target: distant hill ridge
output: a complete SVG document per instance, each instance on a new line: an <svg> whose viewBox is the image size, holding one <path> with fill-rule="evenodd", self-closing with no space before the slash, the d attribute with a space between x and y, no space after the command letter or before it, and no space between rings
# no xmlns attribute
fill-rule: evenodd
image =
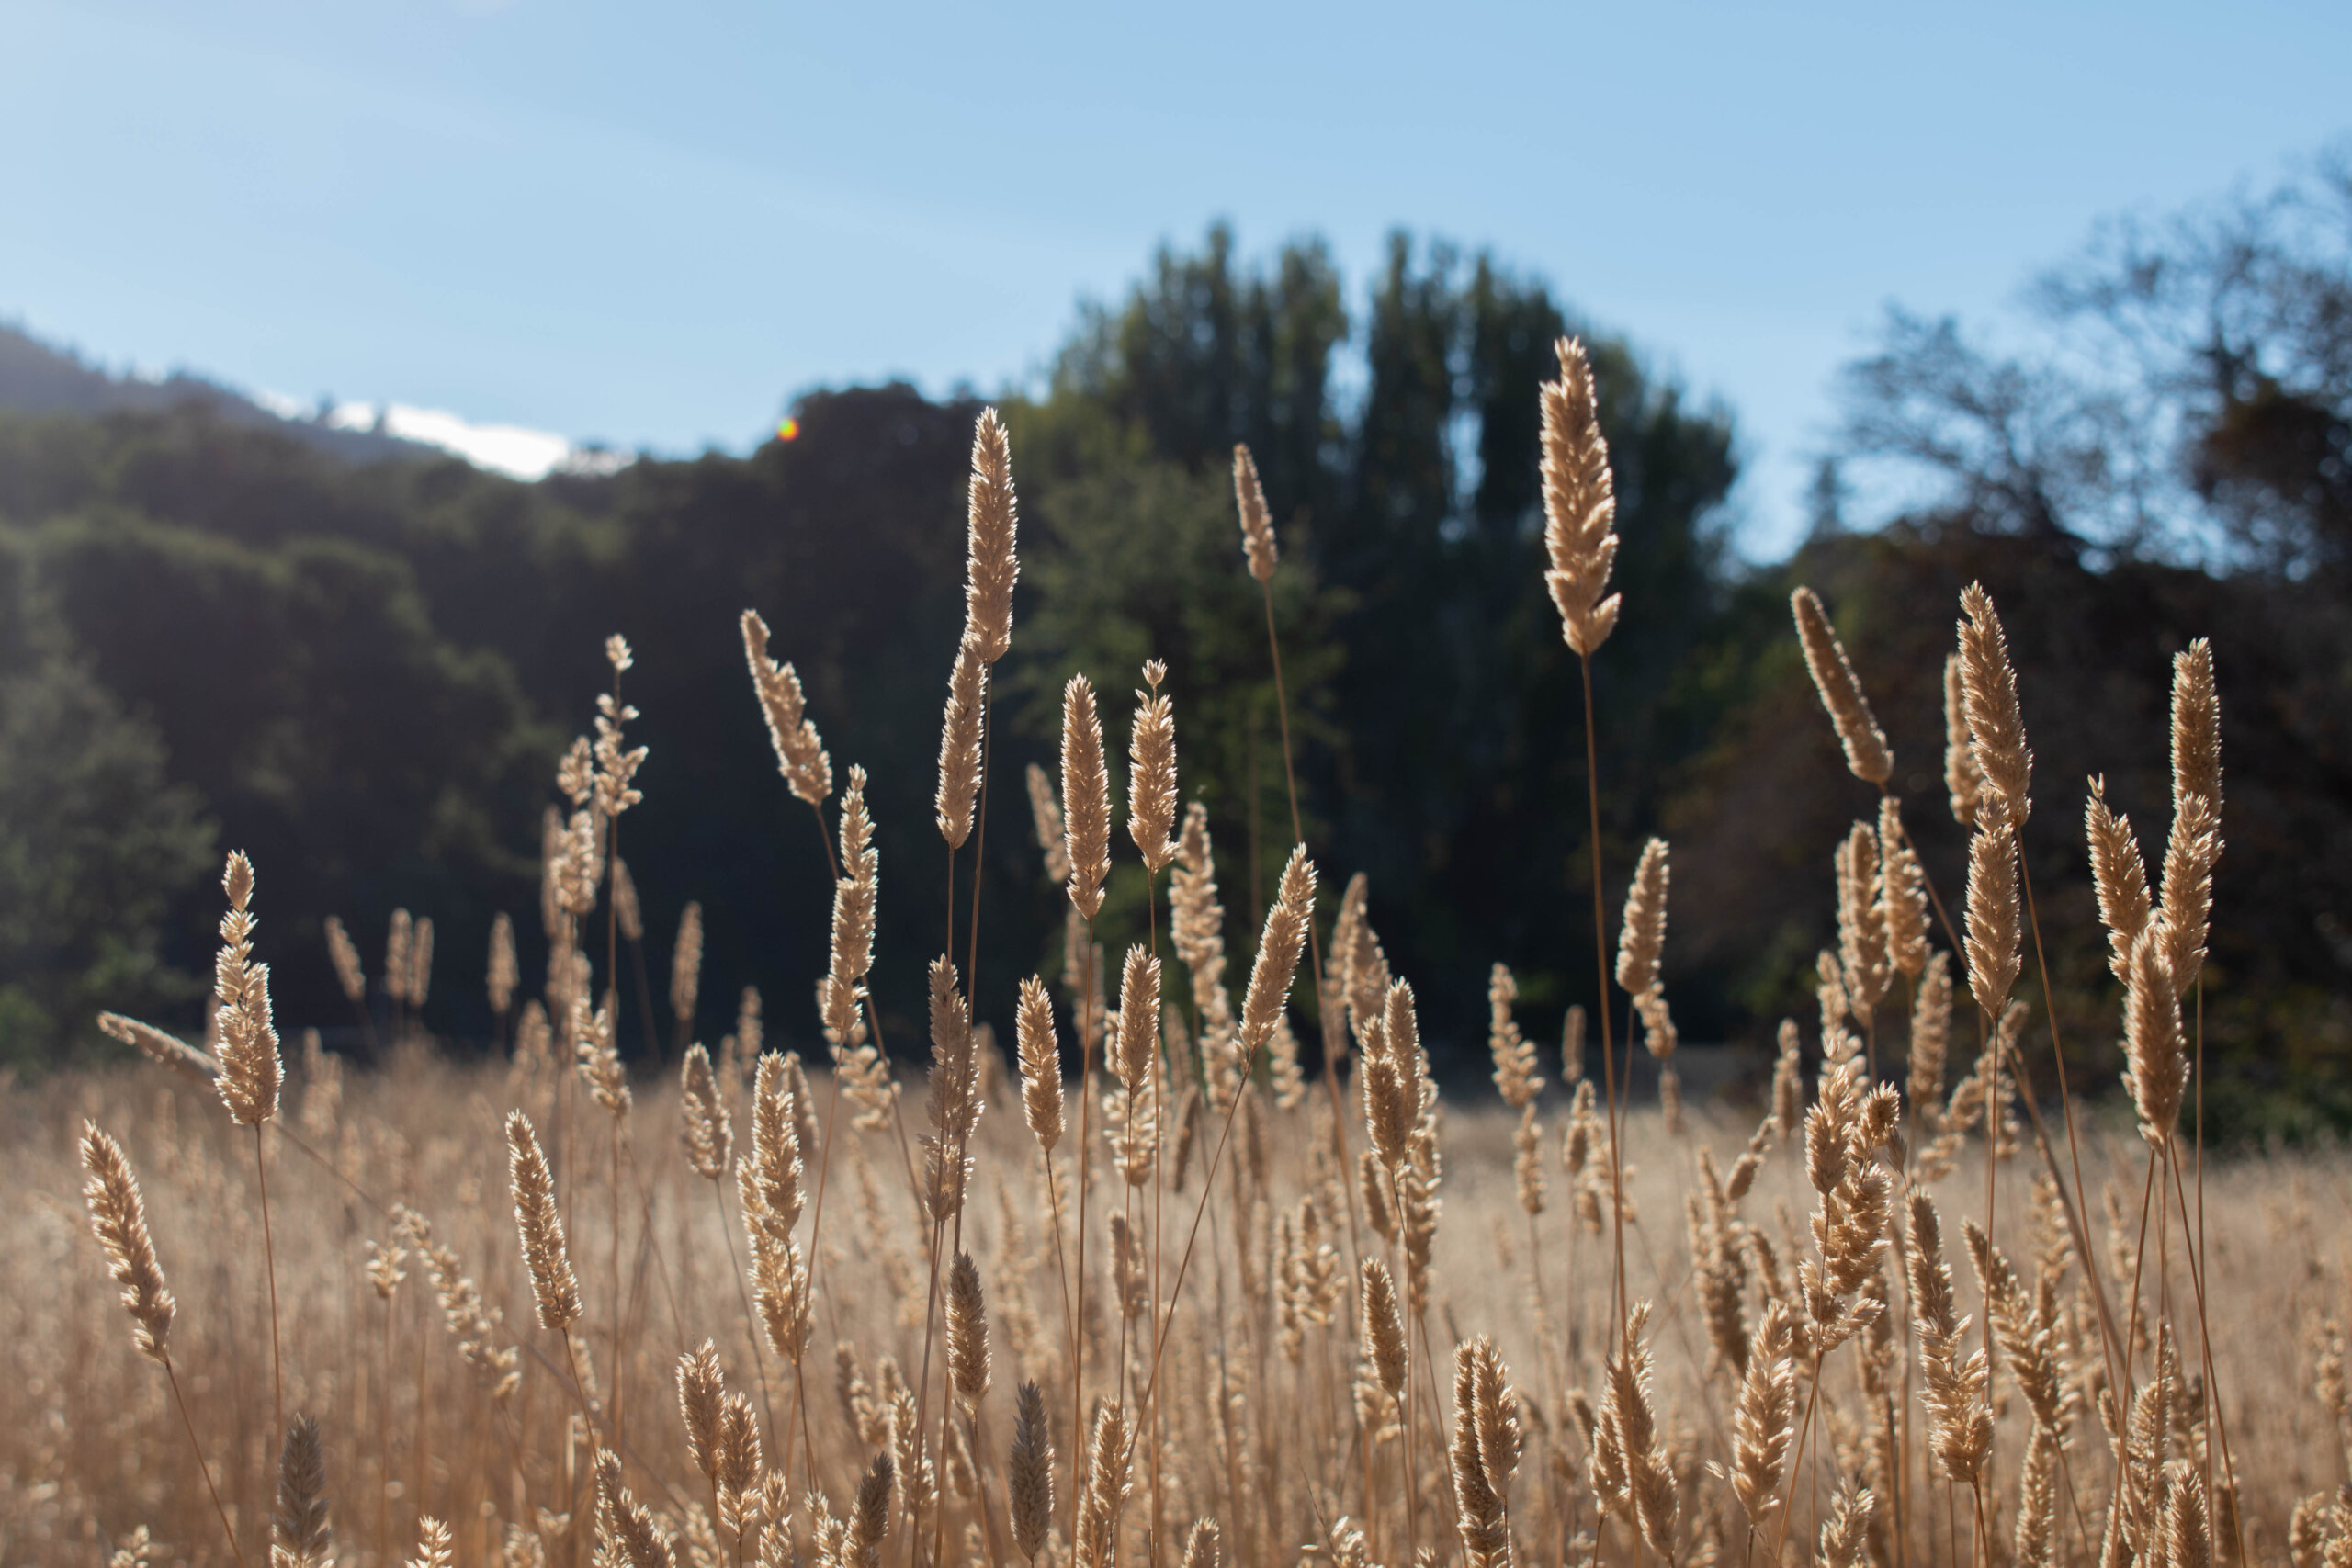
<svg viewBox="0 0 2352 1568"><path fill-rule="evenodd" d="M17 325L0 323L0 410L41 413L93 415L115 412L163 412L187 402L198 402L230 423L275 431L304 445L353 463L443 458L448 454L432 446L370 430L346 428L316 420L284 417L250 396L184 369L159 380L113 374L85 362L77 353L44 343Z"/></svg>

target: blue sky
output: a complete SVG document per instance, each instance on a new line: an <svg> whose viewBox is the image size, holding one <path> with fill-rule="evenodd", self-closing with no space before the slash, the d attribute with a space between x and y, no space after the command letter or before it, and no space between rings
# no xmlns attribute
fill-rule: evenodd
<svg viewBox="0 0 2352 1568"><path fill-rule="evenodd" d="M1962 6L1195 4L1179 6L395 1L391 4L0 2L0 312L113 366L189 367L274 393L388 401L667 453L749 446L795 389L890 376L989 389L1038 371L1086 297L1115 298L1162 238L1190 243L1222 215L1253 252L1307 230L1326 234L1358 284L1396 222L1492 248L1739 415L1751 468L1739 499L1747 553L1770 555L1798 528L1807 462L1832 418L1831 379L1890 301L1985 318L2107 213L2160 210L2279 172L2351 128L2352 6L2308 4Z"/></svg>

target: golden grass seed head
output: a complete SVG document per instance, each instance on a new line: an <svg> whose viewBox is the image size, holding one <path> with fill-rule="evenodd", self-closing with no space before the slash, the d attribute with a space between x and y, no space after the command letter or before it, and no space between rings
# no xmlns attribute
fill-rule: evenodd
<svg viewBox="0 0 2352 1568"><path fill-rule="evenodd" d="M510 1010L514 992L520 981L519 965L515 949L513 920L503 909L493 918L486 974L486 992L493 1011L503 1017Z"/></svg>
<svg viewBox="0 0 2352 1568"><path fill-rule="evenodd" d="M272 1568L328 1568L333 1538L328 1514L324 1454L316 1421L307 1414L297 1414L283 1439L278 1468L277 1506L273 1521Z"/></svg>
<svg viewBox="0 0 2352 1568"><path fill-rule="evenodd" d="M1392 1399L1402 1399L1408 1369L1403 1323L1395 1285L1385 1262L1376 1258L1365 1258L1359 1262L1361 1336L1363 1358L1372 1366L1382 1386Z"/></svg>
<svg viewBox="0 0 2352 1568"><path fill-rule="evenodd" d="M1902 824L1898 799L1890 794L1882 798L1878 824L1881 877L1877 919L1884 931L1888 961L1895 971L1916 981L1927 963L1929 931L1929 906L1921 863Z"/></svg>
<svg viewBox="0 0 2352 1568"><path fill-rule="evenodd" d="M1252 967L1241 1020L1241 1045L1245 1054L1253 1054L1268 1041L1285 1005L1312 917L1317 874L1303 845L1295 846L1283 872L1276 902L1270 908Z"/></svg>
<svg viewBox="0 0 2352 1568"><path fill-rule="evenodd" d="M1018 1390L1015 1430L1007 1465L1008 1510L1016 1548L1034 1562L1046 1544L1054 1512L1054 1451L1049 1432L1044 1397L1036 1382L1023 1382Z"/></svg>
<svg viewBox="0 0 2352 1568"><path fill-rule="evenodd" d="M2124 1039L2127 1066L2124 1079L2139 1116L2141 1134L2152 1145L2161 1146L2168 1141L2177 1124L2187 1085L2188 1067L2178 1001L2160 928L2144 931L2133 945L2126 975Z"/></svg>
<svg viewBox="0 0 2352 1568"><path fill-rule="evenodd" d="M1137 692L1138 703L1131 728L1129 789L1129 829L1148 873L1155 874L1175 858L1178 847L1173 838L1178 786L1175 735L1170 698L1155 691L1151 695Z"/></svg>
<svg viewBox="0 0 2352 1568"><path fill-rule="evenodd" d="M82 1161L87 1174L85 1193L96 1235L107 1257L111 1276L121 1290L121 1302L133 1321L135 1341L140 1351L161 1362L167 1360L169 1334L176 1307L152 1243L140 1185L118 1141L86 1120L81 1142Z"/></svg>
<svg viewBox="0 0 2352 1568"><path fill-rule="evenodd" d="M2200 637L2175 657L2172 695L2171 753L2175 809L2189 795L2201 795L2218 810L2222 803L2222 784L2220 750L2218 699L2210 640Z"/></svg>
<svg viewBox="0 0 2352 1568"><path fill-rule="evenodd" d="M277 1115L283 1073L279 1039L274 1026L268 984L268 965L252 961L251 937L257 922L249 908L255 881L249 859L240 851L230 853L222 881L231 906L220 923L221 949L216 957L214 991L220 1038L217 1089L235 1124L256 1126Z"/></svg>
<svg viewBox="0 0 2352 1568"><path fill-rule="evenodd" d="M706 1179L716 1182L725 1178L731 1156L731 1118L715 1075L707 1050L698 1043L690 1047L682 1060L680 1100L681 1141L688 1165Z"/></svg>
<svg viewBox="0 0 2352 1568"><path fill-rule="evenodd" d="M1116 1045L1112 1065L1130 1097L1148 1091L1158 1040L1160 989L1160 963L1139 944L1130 946L1123 964Z"/></svg>
<svg viewBox="0 0 2352 1568"><path fill-rule="evenodd" d="M638 888L624 859L615 855L611 864L615 916L619 936L632 942L641 942L644 935L643 909Z"/></svg>
<svg viewBox="0 0 2352 1568"><path fill-rule="evenodd" d="M2014 829L2007 821L1989 820L1984 813L1971 838L1965 914L1965 951L1970 991L1985 1018L1998 1019L2020 972L2023 929L2019 897L2018 844Z"/></svg>
<svg viewBox="0 0 2352 1568"><path fill-rule="evenodd" d="M357 949L340 919L330 914L324 920L324 931L339 986L347 999L356 1004L363 1001L366 994L366 978ZM493 927L493 975L497 968L495 927ZM507 935L511 944L511 923Z"/></svg>
<svg viewBox="0 0 2352 1568"><path fill-rule="evenodd" d="M1219 1529L1214 1518L1203 1517L1194 1523L1188 1534L1181 1568L1220 1568L1221 1553Z"/></svg>
<svg viewBox="0 0 2352 1568"><path fill-rule="evenodd" d="M985 1300L978 1267L967 1253L956 1252L949 1273L947 1325L950 1375L956 1390L969 1407L977 1407L989 1382L990 1364Z"/></svg>
<svg viewBox="0 0 2352 1568"><path fill-rule="evenodd" d="M1515 1110L1528 1106L1541 1090L1544 1080L1535 1073L1535 1047L1524 1037L1513 1017L1512 1007L1519 994L1516 981L1509 967L1498 962L1490 969L1488 991L1489 1011L1489 1047L1495 1083L1505 1102Z"/></svg>
<svg viewBox="0 0 2352 1568"><path fill-rule="evenodd" d="M204 1090L213 1091L220 1070L216 1058L156 1027L118 1013L101 1012L96 1020L102 1033L140 1050L143 1055Z"/></svg>
<svg viewBox="0 0 2352 1568"><path fill-rule="evenodd" d="M1979 583L1972 582L1962 592L1964 618L1957 624L1962 680L1973 762L1984 783L1984 792L1997 805L2005 823L2020 828L2029 816L2030 763L2013 669L2001 623L1989 595Z"/></svg>
<svg viewBox="0 0 2352 1568"><path fill-rule="evenodd" d="M719 1427L725 1398L724 1376L715 1344L707 1337L695 1351L680 1353L675 1370L680 1409L686 1433L688 1456L706 1477L715 1479L718 1461Z"/></svg>
<svg viewBox="0 0 2352 1568"><path fill-rule="evenodd" d="M403 1568L454 1568L453 1541L448 1527L442 1521L428 1516L420 1516L418 1522L418 1555L408 1562Z"/></svg>
<svg viewBox="0 0 2352 1568"><path fill-rule="evenodd" d="M951 850L959 849L970 834L982 763L982 729L987 696L988 665L968 631L954 662L942 725L934 820Z"/></svg>
<svg viewBox="0 0 2352 1568"><path fill-rule="evenodd" d="M1849 1487L1838 1494L1830 1518L1822 1525L1815 1568L1855 1568L1861 1558L1867 1527L1874 1508L1874 1497L1870 1490Z"/></svg>
<svg viewBox="0 0 2352 1568"><path fill-rule="evenodd" d="M1064 884L1069 879L1069 867L1063 818L1052 780L1042 766L1033 761L1027 765L1025 778L1032 807L1035 831L1043 852L1046 874L1050 883Z"/></svg>
<svg viewBox="0 0 2352 1568"><path fill-rule="evenodd" d="M562 1222L556 1206L552 1179L540 1141L528 1118L519 1111L511 1111L505 1122L510 1154L510 1182L522 1248L532 1280L538 1321L542 1328L560 1333L582 1314L577 1282L571 1265Z"/></svg>
<svg viewBox="0 0 2352 1568"><path fill-rule="evenodd" d="M1543 457L1541 468L1548 566L1545 581L1563 622L1563 637L1578 655L1589 658L1613 631L1620 607L1619 595L1603 597L1619 541L1613 530L1615 502L1606 442L1600 431L1595 389L1589 360L1580 339L1563 337L1555 345L1562 375L1540 388Z"/></svg>
<svg viewBox="0 0 2352 1568"><path fill-rule="evenodd" d="M1893 770L1893 757L1884 734L1873 716L1842 646L1817 595L1808 587L1799 586L1792 594L1792 607L1808 669L1842 743L1849 769L1859 779L1883 786Z"/></svg>
<svg viewBox="0 0 2352 1568"><path fill-rule="evenodd" d="M698 1005L704 940L702 908L698 901L689 901L682 911L673 953L669 1000L672 1014L683 1031L691 1033Z"/></svg>
<svg viewBox="0 0 2352 1568"><path fill-rule="evenodd" d="M769 656L769 629L755 611L746 609L739 618L747 662L782 773L794 795L812 806L820 806L831 793L831 763L815 727L807 717L805 696L797 672L789 662L779 663Z"/></svg>
<svg viewBox="0 0 2352 1568"><path fill-rule="evenodd" d="M1091 920L1101 907L1109 864L1109 786L1104 760L1102 731L1093 690L1083 675L1073 675L1064 688L1062 736L1062 790L1067 856L1071 868L1069 890L1072 905L1081 916Z"/></svg>
<svg viewBox="0 0 2352 1568"><path fill-rule="evenodd" d="M967 502L967 636L982 660L992 665L1009 651L1015 586L1019 576L1017 547L1017 498L1011 470L1009 437L996 408L984 408L975 423Z"/></svg>
<svg viewBox="0 0 2352 1568"><path fill-rule="evenodd" d="M2209 935L2213 871L2221 852L2217 804L2209 796L2193 794L2181 797L2168 835L2160 899L2162 911L2161 929L2176 993L2184 996L2202 972Z"/></svg>
<svg viewBox="0 0 2352 1568"><path fill-rule="evenodd" d="M1251 453L1245 444L1236 444L1233 456L1233 479L1250 574L1262 583L1269 581L1277 565L1278 550L1270 513Z"/></svg>
<svg viewBox="0 0 2352 1568"><path fill-rule="evenodd" d="M1956 651L1947 655L1944 669L1945 779L1951 814L1962 828L1973 826L1984 782L1976 763L1968 726L1963 658Z"/></svg>
<svg viewBox="0 0 2352 1568"><path fill-rule="evenodd" d="M1626 897L1615 974L1621 988L1638 998L1657 983L1657 969L1665 931L1669 870L1668 846L1662 839L1652 838L1645 843Z"/></svg>
<svg viewBox="0 0 2352 1568"><path fill-rule="evenodd" d="M2111 971L2119 980L2127 978L2131 950L2150 921L2153 912L2145 867L2130 819L2112 811L2106 802L2103 777L2091 778L2085 813L2085 828L2099 914L2109 938Z"/></svg>
<svg viewBox="0 0 2352 1568"><path fill-rule="evenodd" d="M1016 1038L1021 1068L1024 1116L1029 1128L1043 1150L1049 1154L1060 1139L1064 1129L1062 1067L1049 995L1041 978L1033 975L1022 982L1016 1021Z"/></svg>

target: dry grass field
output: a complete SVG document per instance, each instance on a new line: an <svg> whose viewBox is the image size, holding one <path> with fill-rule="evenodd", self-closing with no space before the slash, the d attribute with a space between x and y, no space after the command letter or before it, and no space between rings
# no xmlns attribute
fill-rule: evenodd
<svg viewBox="0 0 2352 1568"><path fill-rule="evenodd" d="M267 869L230 858L213 1031L201 1049L122 1018L106 1022L153 1065L13 1089L6 1102L0 1563L945 1565L1610 1563L2154 1568L2352 1562L2342 1341L2352 1168L2335 1158L2211 1159L2198 1143L2198 976L2225 817L2211 651L2200 642L2176 664L2174 819L2161 846L2089 801L2085 821L2131 1070L2128 1105L2093 1111L2059 1089L2017 835L2075 830L2055 789L2034 816L2030 745L1994 604L1970 590L1949 675L1949 800L1898 800L1883 739L1820 604L1800 592L1794 622L1850 765L1883 802L1834 852L1840 944L1820 957L1820 1017L1789 1024L1763 1106L1682 1105L1666 987L1669 849L1645 851L1595 973L1610 1006L1558 1049L1522 1034L1507 971L1491 987L1494 1099L1451 1105L1430 1081L1409 976L1390 974L1363 898L1295 849L1261 932L1227 935L1205 815L1182 807L1181 713L1138 691L1117 821L1096 693L1080 678L1065 694L1062 771L996 816L1033 826L1072 908L1067 972L1020 983L1015 1041L969 1023L969 924L941 933L924 1069L894 1068L865 995L881 877L856 769L837 782L795 677L747 612L745 652L784 776L837 852L832 952L805 1063L749 1002L729 1039L654 1077L626 1071L615 1047L616 930L633 917L612 849L637 798L621 640L596 730L563 760L541 912L555 951L537 997L495 946L490 986L515 1042L510 1062L455 1065L412 1033L364 1076L271 1018ZM1010 454L991 414L975 436L968 619L944 717L937 818L951 861L984 818L989 669L1009 645L1016 558ZM1611 482L1580 350L1563 343L1561 378L1543 388L1550 582L1568 644L1589 667L1616 622ZM1139 853L1169 918L1108 954L1092 923L1113 853ZM1927 886L1903 814L1949 808L1973 832L1966 887ZM1262 584L1280 562L1247 453L1236 455L1244 563ZM431 961L422 926L377 987L398 1004ZM1313 1021L1331 1070L1306 1073L1296 1032ZM673 986L698 983L685 942Z"/></svg>

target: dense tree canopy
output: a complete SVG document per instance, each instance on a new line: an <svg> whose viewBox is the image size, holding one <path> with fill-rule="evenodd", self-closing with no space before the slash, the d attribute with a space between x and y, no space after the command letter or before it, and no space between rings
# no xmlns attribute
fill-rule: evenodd
<svg viewBox="0 0 2352 1568"><path fill-rule="evenodd" d="M1544 589L1535 389L1564 332L1587 337L1617 483L1623 623L1594 665L1604 874L1613 907L1646 834L1670 834L1678 868L1665 974L1689 1039L1757 1039L1808 1007L1813 953L1831 936L1830 848L1871 799L1843 771L1788 628L1788 589L1808 581L1827 599L1897 748L1899 787L1947 904L1959 896L1961 841L1940 803L1940 672L1961 584L1982 578L2008 619L2040 767L2029 852L2051 944L2060 1027L2099 1077L2115 1030L2075 822L2086 773L2161 839L2166 656L2208 632L2219 649L2232 807L2207 1014L2239 1076L2225 1111L2270 1117L2290 1082L2334 1120L2352 1119L2352 1025L2341 996L2352 943L2352 626L2342 597L2343 259L2305 219L2338 186L2106 243L2046 289L2049 355L2002 358L1955 325L1900 317L1853 374L1840 464L1934 480L1859 532L1842 479L1826 471L1815 536L1787 564L1742 567L1722 533L1738 449L1730 414L1655 375L1627 343L1585 328L1539 278L1400 232L1358 299L1316 241L1250 257L1219 227L1195 250L1164 248L1125 299L1085 311L1041 393L1006 404L1023 524L1013 651L997 671L977 1010L1004 1029L1019 976L1060 970L1063 900L1043 883L1022 771L1055 758L1061 682L1082 671L1101 692L1115 763L1144 660L1168 662L1185 796L1209 809L1236 962L1243 963L1293 831L1281 730L1288 716L1304 833L1331 898L1355 871L1443 1071L1480 1072L1487 965L1511 964L1532 1034L1594 996L1581 678ZM709 933L698 1035L724 1032L741 985L763 990L772 1036L808 1043L831 898L817 823L778 778L744 671L735 617L756 607L800 672L837 769L868 768L884 868L876 990L893 1044L922 1038L922 969L944 940L946 857L931 823L939 716L960 616L971 401L938 403L897 385L807 396L794 441L522 486L449 461L351 462L205 408L0 421L0 1055L88 1049L99 1001L152 1008L192 1028L217 913L217 851L245 847L260 867L264 947L288 1022L345 1021L320 929L339 913L374 960L391 908L434 916L441 936L431 1023L460 1040L488 1036L480 956L494 912L515 915L534 976L539 824L560 746L589 727L607 632L629 637L646 798L619 829L645 906L656 1002L679 909L699 898ZM1283 546L1271 590L1287 705L1277 701L1260 587L1243 570L1229 471L1237 441L1255 452ZM2144 346L2137 379L2093 378L2061 339L2093 328ZM1097 934L1114 948L1145 932L1142 873L1124 857ZM622 1005L626 1048L645 1051L635 996Z"/></svg>

